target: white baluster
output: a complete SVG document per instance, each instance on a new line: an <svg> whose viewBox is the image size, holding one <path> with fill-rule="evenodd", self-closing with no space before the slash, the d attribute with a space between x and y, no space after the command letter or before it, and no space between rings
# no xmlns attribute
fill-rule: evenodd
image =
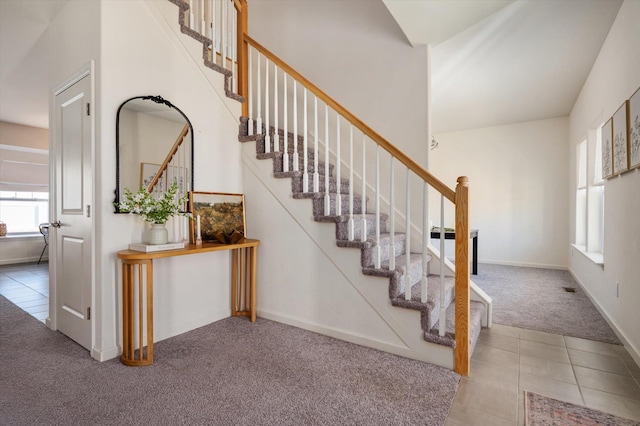
<svg viewBox="0 0 640 426"><path fill-rule="evenodd" d="M341 177L341 163L340 128L340 118L339 114L336 114L336 178L336 215L339 216L342 214L342 209L340 185Z"/></svg>
<svg viewBox="0 0 640 426"><path fill-rule="evenodd" d="M348 233L348 240L353 242L354 238L354 217L353 219L354 212L353 173L353 125L350 125L349 155L349 210Z"/></svg>
<svg viewBox="0 0 640 426"><path fill-rule="evenodd" d="M421 303L427 303L427 289L428 279L427 275L428 267L428 252L427 248L430 237L430 229L428 229L428 186L427 182L423 182L423 213L422 236L422 268L421 291Z"/></svg>
<svg viewBox="0 0 640 426"><path fill-rule="evenodd" d="M261 114L262 106L261 72L261 57L260 52L257 52L257 76L256 74L257 82L257 104L256 127L256 134L263 134L263 126ZM265 143L265 152L269 152L266 147L266 140Z"/></svg>
<svg viewBox="0 0 640 426"><path fill-rule="evenodd" d="M237 10L232 5L231 10L231 27L232 29L230 37L231 48L232 52L233 84L233 92L238 94L238 64L237 37L235 36L237 33Z"/></svg>
<svg viewBox="0 0 640 426"><path fill-rule="evenodd" d="M365 206L366 204L366 151L365 153L366 137L363 132L362 139L362 184L361 207L361 212L362 216L361 223L361 241L365 242L367 238L367 227Z"/></svg>
<svg viewBox="0 0 640 426"><path fill-rule="evenodd" d="M303 192L306 193L310 191L309 185L308 162L308 118L307 95L307 89L303 87L303 101L304 105L303 116Z"/></svg>
<svg viewBox="0 0 640 426"><path fill-rule="evenodd" d="M395 262L396 253L395 248L395 188L394 181L395 177L394 168L394 158L391 154L390 159L390 191L389 214L389 223L390 243L389 266L389 270L392 271L396 269Z"/></svg>
<svg viewBox="0 0 640 426"><path fill-rule="evenodd" d="M318 117L318 101L317 96L314 95L314 132L315 137L314 154L314 164L313 187L313 193L319 193L319 140Z"/></svg>
<svg viewBox="0 0 640 426"><path fill-rule="evenodd" d="M253 82L252 56L252 48L249 46L247 46L248 60L248 91L247 95L248 107L248 119L247 123L248 127L248 135L254 135L253 118Z"/></svg>
<svg viewBox="0 0 640 426"><path fill-rule="evenodd" d="M410 233L411 235L410 220L411 215L410 212L410 170L407 166L406 183L406 218L405 225L406 229L405 250L406 267L404 279L405 283L405 300L411 300L411 288L410 263Z"/></svg>
<svg viewBox="0 0 640 426"><path fill-rule="evenodd" d="M298 125L297 94L297 84L295 78L293 81L293 127L294 125L293 134L293 141L292 139L293 147L293 171L299 171L299 166L298 135ZM288 141L288 134L287 139Z"/></svg>
<svg viewBox="0 0 640 426"><path fill-rule="evenodd" d="M291 171L291 159L289 156L289 92L287 88L289 84L287 81L287 74L285 73L283 74L284 80L284 133L283 137L284 139L283 148L284 152L283 159L285 168L284 171L286 172Z"/></svg>
<svg viewBox="0 0 640 426"><path fill-rule="evenodd" d="M380 148L378 144L376 144L376 161L375 168L376 166L375 175L375 223L376 237L375 244L376 242L375 269L380 269L381 261L380 233L380 172L379 161L380 153L379 155Z"/></svg>
<svg viewBox="0 0 640 426"><path fill-rule="evenodd" d="M271 139L270 130L269 111L270 107L269 92L269 62L268 58L265 58L265 124L266 130L265 139L265 152L267 153L271 152Z"/></svg>
<svg viewBox="0 0 640 426"><path fill-rule="evenodd" d="M445 296L445 229L444 206L444 195L441 195L440 224L440 298L439 331L439 336L444 336L446 331L446 319Z"/></svg>
<svg viewBox="0 0 640 426"><path fill-rule="evenodd" d="M206 36L206 23L205 19L206 19L204 4L204 0L200 0L200 6L199 15L201 18L200 29L199 33L205 36Z"/></svg>
<svg viewBox="0 0 640 426"><path fill-rule="evenodd" d="M210 29L209 36L212 41L212 62L215 62L215 57L216 53L215 42L215 3L213 0L209 0L208 5L209 3L210 21Z"/></svg>
<svg viewBox="0 0 640 426"><path fill-rule="evenodd" d="M226 46L226 32L227 18L226 20L227 14L227 1L223 0L221 4L221 62L221 66L226 69L226 57L227 53Z"/></svg>
<svg viewBox="0 0 640 426"><path fill-rule="evenodd" d="M273 93L274 101L274 128L273 143L274 147L273 151L278 153L280 144L279 137L280 139L279 130L279 102L278 79L278 67L274 62L274 89ZM285 128L286 126L286 73L285 75L285 81L284 114ZM283 159L284 162L283 171L288 171L288 167L286 155Z"/></svg>
<svg viewBox="0 0 640 426"><path fill-rule="evenodd" d="M193 0L189 0L189 27L190 29L195 31L195 26L194 24L195 20L195 16L193 4Z"/></svg>
<svg viewBox="0 0 640 426"><path fill-rule="evenodd" d="M325 216L330 216L330 198L329 191L330 187L329 178L329 125L328 114L329 106L325 104L325 189L324 208L324 212Z"/></svg>

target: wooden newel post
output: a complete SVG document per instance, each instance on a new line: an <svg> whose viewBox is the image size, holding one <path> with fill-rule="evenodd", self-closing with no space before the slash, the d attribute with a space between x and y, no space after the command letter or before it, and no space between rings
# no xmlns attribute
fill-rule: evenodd
<svg viewBox="0 0 640 426"><path fill-rule="evenodd" d="M455 332L456 346L454 352L454 367L456 372L464 376L469 376L469 323L470 297L469 282L470 278L469 261L469 229L468 206L469 180L466 176L458 177L455 195L455 270Z"/></svg>
<svg viewBox="0 0 640 426"><path fill-rule="evenodd" d="M244 97L244 101L242 105L242 116L247 117L249 116L248 105L248 96L250 95L248 92L248 74L250 71L248 68L248 45L245 39L245 35L248 30L248 9L246 0L235 0L234 3L238 9L237 18L237 35L238 57L238 94Z"/></svg>

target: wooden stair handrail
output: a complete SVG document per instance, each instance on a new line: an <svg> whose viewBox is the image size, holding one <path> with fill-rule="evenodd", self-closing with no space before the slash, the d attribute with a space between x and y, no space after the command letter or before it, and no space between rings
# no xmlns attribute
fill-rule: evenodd
<svg viewBox="0 0 640 426"><path fill-rule="evenodd" d="M390 154L452 202L455 202L455 191L451 189L430 173L419 165L394 145L389 142L354 115L328 95L291 67L259 43L245 33L244 39L281 69L298 81L326 104L356 127L376 143L386 150Z"/></svg>
<svg viewBox="0 0 640 426"><path fill-rule="evenodd" d="M147 188L147 192L151 193L160 178L164 173L168 167L168 165L173 158L183 141L185 136L189 132L190 128L187 122L177 138L168 154L165 159L160 168Z"/></svg>
<svg viewBox="0 0 640 426"><path fill-rule="evenodd" d="M455 191L450 188L414 161L394 145L389 142L315 85L247 34L248 28L247 0L233 0L239 12L237 21L238 35L238 93L245 98L242 108L242 116L249 116L248 105L248 59L248 45L250 44L266 57L334 110L418 176L438 191L455 205L456 238L455 243L455 332L456 346L454 350L454 370L464 376L468 376L470 371L469 346L470 282L468 237L469 233L469 224L468 207L469 179L465 176L459 177Z"/></svg>

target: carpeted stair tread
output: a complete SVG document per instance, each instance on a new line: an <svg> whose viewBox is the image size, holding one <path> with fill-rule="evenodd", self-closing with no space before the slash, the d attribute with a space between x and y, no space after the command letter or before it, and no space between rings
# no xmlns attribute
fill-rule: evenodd
<svg viewBox="0 0 640 426"><path fill-rule="evenodd" d="M406 301L404 292L399 292L396 296L391 299L393 305L410 309L421 310L428 304L439 309L441 288L439 275L427 275L427 301L425 305L421 301L421 279L417 283L413 283L411 289L411 299ZM445 304L448 305L453 300L455 283L453 277L445 277ZM425 329L431 329L431 325Z"/></svg>
<svg viewBox="0 0 640 426"><path fill-rule="evenodd" d="M305 175L304 172L296 172L296 174L292 175L292 193L304 193L304 179ZM326 192L326 176L323 174L318 174L318 192L322 193ZM349 179L341 178L340 181L340 193L345 194L349 194L350 192ZM329 192L333 193L337 193L337 178L334 176L329 176ZM307 173L306 176L308 180L308 188L313 189L315 180L314 173ZM356 195L354 190L354 196Z"/></svg>
<svg viewBox="0 0 640 426"><path fill-rule="evenodd" d="M313 215L316 216L320 216L327 215L325 211L325 194L318 193L311 197L307 197L312 199ZM329 193L329 210L328 215L338 215L336 201L339 194L333 193ZM340 214L350 214L349 196L348 194L340 194L341 206ZM360 197L354 197L353 210L353 214L360 214L366 211L366 207L363 206L363 203Z"/></svg>
<svg viewBox="0 0 640 426"><path fill-rule="evenodd" d="M363 226L362 219L365 218L366 226L365 239L375 234L376 232L376 214L353 215L354 221L354 241L361 241L363 232ZM336 228L336 241L348 241L349 237L349 226L348 221L344 222L338 222ZM380 214L379 222L380 228L380 232L383 233L387 232L386 226L388 219L388 214Z"/></svg>
<svg viewBox="0 0 640 426"><path fill-rule="evenodd" d="M451 303L446 311L446 325L445 336L439 336L439 321L428 331L424 333L424 339L429 342L448 346L452 348L456 348L455 335L455 303ZM485 305L481 302L470 300L469 325L469 335L470 339L469 352L471 354L477 342L482 326L482 320L485 310Z"/></svg>
<svg viewBox="0 0 640 426"><path fill-rule="evenodd" d="M413 284L411 288L411 300L405 300L405 293L397 291L393 294L390 287L390 296L392 305L408 309L418 310L422 312L421 323L422 330L430 330L439 319L440 311L440 294L441 292L439 275L428 275L427 280L427 301L424 305L421 301L421 276L419 282ZM445 294L444 301L446 307L454 300L454 293L455 281L453 277L445 277Z"/></svg>
<svg viewBox="0 0 640 426"><path fill-rule="evenodd" d="M294 142L297 138L298 170L283 171L285 143L283 130L279 129L279 151L273 151L275 130L273 126L269 127L271 152L265 153L265 134L247 135L247 121L244 117L241 122L239 139L243 140L256 140L257 159L273 159L273 176L277 178L291 178L292 198L312 200L313 217L316 222L336 223L336 246L346 248L356 248L361 250L361 265L363 275L389 278L389 296L392 306L420 311L423 337L427 341L455 348L454 323L454 277L445 277L444 302L447 307L447 334L443 337L439 337L437 328L440 318L440 277L436 275L428 275L427 284L427 303L421 303L421 283L423 271L423 253L410 253L408 271L406 261L406 234L399 232L394 234L393 246L396 250L391 249L391 234L387 232L388 214L366 214L367 199L363 200L361 196L354 192L353 197L353 211L351 215L349 202L350 180L341 177L338 195L338 179L334 175L334 164L329 163L329 195L325 192L325 171L324 154L318 153L318 192L305 192L303 186L305 174L310 188L314 188L314 153L312 140L307 148L307 167L304 171L304 144L302 136L295 137L292 132L288 133L288 143L286 148L289 155L289 167L293 168ZM470 316L470 334L473 348L480 332L482 316L486 307L480 302L472 302ZM405 273L409 274L411 296L410 300L405 300ZM349 222L353 217L353 240L349 241ZM380 241L378 246L375 239L377 219L379 222ZM378 249L380 253L380 268L374 267ZM390 258L395 254L395 268L390 270ZM329 211L325 213L325 197L329 196ZM337 200L340 196L341 212L337 214ZM432 256L427 255L427 268ZM363 232L366 236L366 240L362 241Z"/></svg>

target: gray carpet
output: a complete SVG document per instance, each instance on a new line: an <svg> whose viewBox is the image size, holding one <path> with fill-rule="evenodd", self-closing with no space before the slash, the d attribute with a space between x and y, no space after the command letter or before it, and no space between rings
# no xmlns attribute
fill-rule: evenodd
<svg viewBox="0 0 640 426"><path fill-rule="evenodd" d="M479 268L479 275L472 275L471 279L493 298L493 322L500 324L615 344L621 343L615 334L568 271L534 268L481 264ZM575 293L566 292L563 287L575 288Z"/></svg>
<svg viewBox="0 0 640 426"><path fill-rule="evenodd" d="M443 425L454 397L460 376L448 370L366 348L263 319L254 324L243 318L230 318L158 343L154 346L155 364L147 367L125 367L117 359L101 363L91 359L85 350L58 332L53 332L0 295L0 425L62 424L229 425L374 425Z"/></svg>

